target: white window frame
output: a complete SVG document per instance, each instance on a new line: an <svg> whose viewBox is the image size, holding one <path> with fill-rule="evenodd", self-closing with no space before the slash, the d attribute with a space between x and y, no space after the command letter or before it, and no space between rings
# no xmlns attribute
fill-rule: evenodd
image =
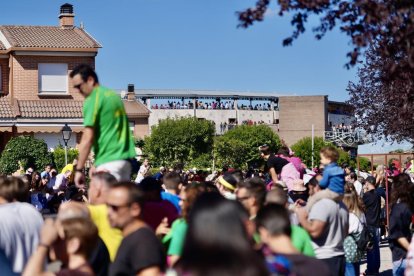
<svg viewBox="0 0 414 276"><path fill-rule="evenodd" d="M38 63L38 93L42 95L65 95L69 94L68 91L68 63ZM45 80L45 76L48 76Z"/></svg>

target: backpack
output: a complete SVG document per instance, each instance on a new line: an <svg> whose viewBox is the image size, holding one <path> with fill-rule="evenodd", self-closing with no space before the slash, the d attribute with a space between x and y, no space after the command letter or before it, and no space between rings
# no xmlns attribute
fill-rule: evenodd
<svg viewBox="0 0 414 276"><path fill-rule="evenodd" d="M356 240L356 243L359 250L364 252L373 248L374 242L374 234L365 223L360 223L363 225L363 229L360 234L358 240Z"/></svg>
<svg viewBox="0 0 414 276"><path fill-rule="evenodd" d="M346 262L351 263L359 262L363 257L365 253L365 251L363 251L359 250L357 243L358 238L359 240L359 235L357 234L350 234L348 235L347 235L343 243L344 250Z"/></svg>

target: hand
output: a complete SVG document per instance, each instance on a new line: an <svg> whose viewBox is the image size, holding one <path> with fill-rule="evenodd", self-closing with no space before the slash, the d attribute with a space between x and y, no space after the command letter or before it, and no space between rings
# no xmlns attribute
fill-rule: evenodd
<svg viewBox="0 0 414 276"><path fill-rule="evenodd" d="M168 234L170 232L171 228L168 227L168 218L166 217L164 217L160 224L158 226L156 230L156 235L158 236L162 236Z"/></svg>
<svg viewBox="0 0 414 276"><path fill-rule="evenodd" d="M92 178L93 174L96 172L96 168L97 167L93 166L91 168L90 166L89 173L89 178Z"/></svg>
<svg viewBox="0 0 414 276"><path fill-rule="evenodd" d="M302 199L297 199L295 203L295 206L305 206L306 204L306 202Z"/></svg>
<svg viewBox="0 0 414 276"><path fill-rule="evenodd" d="M56 228L55 223L52 219L48 218L49 219L46 219L44 224L41 230L40 239L40 243L50 247L57 239L58 237L58 232Z"/></svg>
<svg viewBox="0 0 414 276"><path fill-rule="evenodd" d="M85 177L84 173L80 172L77 171L74 178L75 184L77 188L84 188L85 184Z"/></svg>
<svg viewBox="0 0 414 276"><path fill-rule="evenodd" d="M297 214L299 221L307 220L308 214L308 213L304 207L301 207L297 206L295 210L296 215Z"/></svg>

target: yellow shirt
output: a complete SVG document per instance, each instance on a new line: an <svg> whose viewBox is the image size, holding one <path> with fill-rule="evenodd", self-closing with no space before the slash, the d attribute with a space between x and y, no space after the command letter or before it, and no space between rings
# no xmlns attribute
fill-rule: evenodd
<svg viewBox="0 0 414 276"><path fill-rule="evenodd" d="M118 248L122 240L122 233L119 229L111 228L108 218L108 212L107 207L104 203L99 205L88 205L92 220L93 220L97 227L99 235L104 242L109 252L110 257L111 261L114 261Z"/></svg>
<svg viewBox="0 0 414 276"><path fill-rule="evenodd" d="M73 173L74 169L74 165L70 163L71 164L67 164L62 170L61 173L63 174L67 171L69 170L70 171Z"/></svg>
<svg viewBox="0 0 414 276"><path fill-rule="evenodd" d="M73 182L74 178L74 165L71 163L67 164L62 170L61 173L64 174L67 170L68 172L68 170L72 172L72 173L69 179L69 182Z"/></svg>

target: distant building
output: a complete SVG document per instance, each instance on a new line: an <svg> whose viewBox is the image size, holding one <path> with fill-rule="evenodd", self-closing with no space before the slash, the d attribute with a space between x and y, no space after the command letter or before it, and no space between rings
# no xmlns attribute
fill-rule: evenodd
<svg viewBox="0 0 414 276"><path fill-rule="evenodd" d="M213 121L218 135L222 134L236 125L247 124L265 124L271 127L288 145L292 145L303 137L312 136L312 124L314 131L314 135L321 137L332 137L331 132L340 129L352 131L351 124L354 119L350 106L344 103L328 101L328 97L324 95L314 96L295 96L270 93L205 90L174 90L138 89L135 94L138 99L151 111L149 119L149 126L157 125L160 119L190 116ZM356 140L349 144L344 143L339 146L356 148Z"/></svg>
<svg viewBox="0 0 414 276"><path fill-rule="evenodd" d="M60 7L59 26L40 26L0 25L0 152L11 137L24 134L44 139L50 148L63 143L60 131L65 122L71 127L74 133L69 145L74 147L79 139L82 128L82 114L83 96L75 92L68 76L71 70L78 65L84 63L95 68L95 58L101 45L81 27L75 27L73 5L65 4ZM140 103L129 98L124 101L130 120L130 124L136 136L145 136L148 132L148 121L149 111Z"/></svg>

